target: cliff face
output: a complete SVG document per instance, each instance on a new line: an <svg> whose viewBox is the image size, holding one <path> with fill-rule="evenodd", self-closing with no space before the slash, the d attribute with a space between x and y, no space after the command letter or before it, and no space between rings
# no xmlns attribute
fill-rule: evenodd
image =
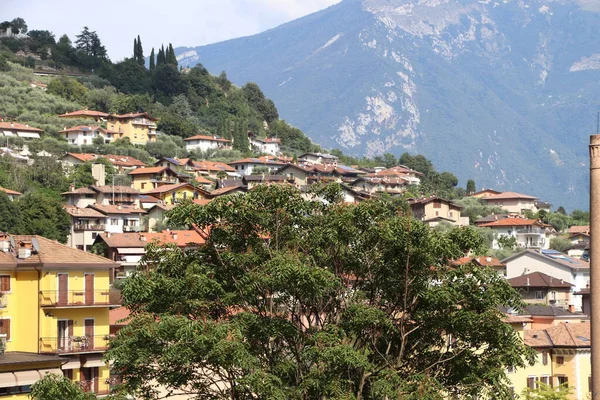
<svg viewBox="0 0 600 400"><path fill-rule="evenodd" d="M346 0L335 6L257 35L202 47L176 49L181 65L202 64L216 75L223 69L238 85L253 80L275 101L283 118L302 129L316 142L328 147L339 147L347 153L372 155L388 152L399 154L405 151L425 154L441 169L455 172L463 180L474 178L478 186L526 192L567 207L587 207L587 135L595 130L595 115L599 107L600 45L600 7L587 0Z"/></svg>

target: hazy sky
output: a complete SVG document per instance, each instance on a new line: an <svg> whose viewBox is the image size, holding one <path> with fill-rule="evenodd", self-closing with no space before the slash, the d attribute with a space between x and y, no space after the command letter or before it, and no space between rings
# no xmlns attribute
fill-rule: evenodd
<svg viewBox="0 0 600 400"><path fill-rule="evenodd" d="M97 32L113 61L117 61L132 55L133 39L140 34L145 56L149 55L151 47L160 47L161 43L173 43L173 47L182 46L195 46L258 33L337 3L341 0L108 0L93 2L85 2L70 0L0 0L0 21L9 20L19 16L25 19L29 29L51 30L57 38L66 33L73 40L85 25Z"/></svg>

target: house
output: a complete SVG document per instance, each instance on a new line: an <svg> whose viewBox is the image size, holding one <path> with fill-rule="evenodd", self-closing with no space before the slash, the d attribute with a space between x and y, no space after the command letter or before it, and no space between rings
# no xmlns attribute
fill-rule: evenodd
<svg viewBox="0 0 600 400"><path fill-rule="evenodd" d="M235 168L221 162L203 161L193 161L194 169L197 176L201 176L205 178L216 179L220 178L220 175L224 175L230 177L240 177L241 175L237 173Z"/></svg>
<svg viewBox="0 0 600 400"><path fill-rule="evenodd" d="M468 196L478 198L484 198L490 196L498 195L502 193L502 192L491 189L481 189L483 190L474 193L468 194Z"/></svg>
<svg viewBox="0 0 600 400"><path fill-rule="evenodd" d="M138 168L129 172L128 174L132 180L132 187L133 187L143 192L157 187L164 184L171 184L180 183L179 174L170 168L168 167L148 167L146 168Z"/></svg>
<svg viewBox="0 0 600 400"><path fill-rule="evenodd" d="M566 252L569 257L571 257L586 260L586 262L589 258L588 250L589 244L589 242L579 242L581 243L576 243L571 246Z"/></svg>
<svg viewBox="0 0 600 400"><path fill-rule="evenodd" d="M264 168L268 174L274 174L281 168L286 164L278 161L276 161L272 158L267 156L257 158L248 158L239 160L229 163L230 166L234 167L239 174L243 176L252 175L254 168Z"/></svg>
<svg viewBox="0 0 600 400"><path fill-rule="evenodd" d="M555 278L545 273L536 271L508 279L508 283L518 292L525 303L532 304L536 304L551 305L566 308L573 303L571 298L572 294L572 289L574 285L563 280Z"/></svg>
<svg viewBox="0 0 600 400"><path fill-rule="evenodd" d="M204 152L209 150L228 149L232 149L232 141L227 139L222 138L217 136L199 135L195 135L184 139L187 152L198 151Z"/></svg>
<svg viewBox="0 0 600 400"><path fill-rule="evenodd" d="M243 177L242 180L243 184L247 186L248 190L252 189L258 185L284 184L288 182L285 177L280 175L249 175Z"/></svg>
<svg viewBox="0 0 600 400"><path fill-rule="evenodd" d="M180 159L174 158L164 157L154 163L154 167L166 167L170 168L175 171L181 173L189 172L194 170L194 162L190 158Z"/></svg>
<svg viewBox="0 0 600 400"><path fill-rule="evenodd" d="M104 231L113 233L132 232L140 232L144 230L144 227L142 221L142 216L147 213L145 210L137 205L110 205L94 204L87 207L102 213L105 217L105 222Z"/></svg>
<svg viewBox="0 0 600 400"><path fill-rule="evenodd" d="M410 185L409 181L401 177L379 177L381 178L363 176L356 179L350 185L353 189L369 194L384 193L393 194L401 194L405 192L408 185Z"/></svg>
<svg viewBox="0 0 600 400"><path fill-rule="evenodd" d="M420 181L423 174L417 171L408 168L408 167L400 165L401 166L396 166L382 170L378 169L373 173L366 174L365 177L370 178L378 178L382 179L384 178L391 179L396 178L404 180L407 184L412 185L416 185L420 184Z"/></svg>
<svg viewBox="0 0 600 400"><path fill-rule="evenodd" d="M502 260L506 265L508 279L535 272L541 272L559 280L572 284L571 293L577 292L589 286L590 282L590 272L589 263L585 261L569 257L562 253L552 250L541 250L537 251L528 249L512 255ZM580 311L582 308L581 298L578 296L571 296L571 301L575 311Z"/></svg>
<svg viewBox="0 0 600 400"><path fill-rule="evenodd" d="M150 233L146 232L138 233L123 233L119 234L109 233L103 233L97 237L96 243L103 247L105 256L119 264L115 271L115 277L119 278L127 276L136 270L137 265L146 252L146 246L150 243L155 242L160 245L167 244L173 244L180 248L187 248L200 246L205 243L206 236L203 231L196 229L190 230L165 230L159 233Z"/></svg>
<svg viewBox="0 0 600 400"><path fill-rule="evenodd" d="M112 142L114 133L106 130L99 126L80 126L82 125L64 129L58 132L66 139L69 144L79 146L92 144L94 139L99 138L106 144Z"/></svg>
<svg viewBox="0 0 600 400"><path fill-rule="evenodd" d="M492 245L493 249L500 249L499 238L504 237L514 237L518 246L523 248L544 249L548 249L550 244L550 239L556 236L556 231L552 227L537 220L528 219L519 217L509 217L492 222L481 224L478 226L493 229L495 233L495 237Z"/></svg>
<svg viewBox="0 0 600 400"><path fill-rule="evenodd" d="M0 239L0 272L2 308L0 318L0 333L6 346L6 353L0 356L0 394L26 393L31 385L47 373L56 373L76 382L87 392L101 394L108 394L109 365L103 361L103 355L108 347L109 335L109 308L119 304L119 298L112 293L110 287L110 271L119 265L103 257L77 250L39 236L1 234ZM27 398L27 394L14 394L11 398Z"/></svg>
<svg viewBox="0 0 600 400"><path fill-rule="evenodd" d="M120 115L116 115L112 114L107 117L107 130L115 133L113 136L115 140L120 139L128 138L132 144L143 145L147 143L156 141L156 122L158 119L153 117L145 112L139 112Z"/></svg>
<svg viewBox="0 0 600 400"><path fill-rule="evenodd" d="M246 193L248 190L247 186L243 185L240 180L240 185L236 185L228 186L221 187L210 192L210 197L213 198L221 196L226 195L237 193Z"/></svg>
<svg viewBox="0 0 600 400"><path fill-rule="evenodd" d="M506 277L506 265L498 259L494 257L488 256L479 256L475 257L463 257L451 263L456 266L471 263L483 267L488 267L493 269L500 275Z"/></svg>
<svg viewBox="0 0 600 400"><path fill-rule="evenodd" d="M92 162L99 158L107 159L121 174L132 170L138 168L146 167L146 164L139 160L130 156L108 154L104 155L89 153L91 154L79 153L66 153L61 159L64 168L69 169L75 166L88 162Z"/></svg>
<svg viewBox="0 0 600 400"><path fill-rule="evenodd" d="M581 312L585 315L590 316L591 314L591 291L589 287L580 290L574 293L577 296L581 296L582 309Z"/></svg>
<svg viewBox="0 0 600 400"><path fill-rule="evenodd" d="M69 234L67 238L67 246L81 250L90 251L96 237L106 229L106 215L99 211L89 208L81 208L67 204L64 208L70 218L71 226Z"/></svg>
<svg viewBox="0 0 600 400"><path fill-rule="evenodd" d="M590 226L589 225L587 226L572 226L568 229L567 233L570 235L578 234L580 233L584 233L589 234L590 230Z"/></svg>
<svg viewBox="0 0 600 400"><path fill-rule="evenodd" d="M337 165L339 158L337 156L325 153L316 153L308 152L303 154L298 157L298 161L301 163L317 164L326 165Z"/></svg>
<svg viewBox="0 0 600 400"><path fill-rule="evenodd" d="M11 201L15 201L14 200L19 198L22 194L22 193L9 189L1 187L0 186L0 191L5 192L8 197Z"/></svg>
<svg viewBox="0 0 600 400"><path fill-rule="evenodd" d="M100 186L92 185L87 187L75 189L72 185L69 191L61 194L65 196L67 205L84 208L94 204L107 205L117 205L140 206L140 191L129 186L107 185Z"/></svg>
<svg viewBox="0 0 600 400"><path fill-rule="evenodd" d="M0 122L0 138L19 137L25 139L40 139L40 135L44 133L42 129L35 128L28 125L14 122Z"/></svg>
<svg viewBox="0 0 600 400"><path fill-rule="evenodd" d="M89 119L98 122L104 121L108 118L109 114L107 113L85 109L79 110L59 115L59 118L70 119Z"/></svg>
<svg viewBox="0 0 600 400"><path fill-rule="evenodd" d="M166 221L166 217L165 214L176 206L172 204L167 205L159 202L150 207L147 211L148 221L148 232L157 232L156 228L157 224L160 224Z"/></svg>
<svg viewBox="0 0 600 400"><path fill-rule="evenodd" d="M255 151L271 155L279 155L281 152L280 146L281 140L278 138L261 138L249 132L249 137L250 145Z"/></svg>
<svg viewBox="0 0 600 400"><path fill-rule="evenodd" d="M582 323L589 322L589 317L585 314L573 311L563 307L551 305L527 304L522 312L522 315L526 316L532 320L531 325L531 329L543 329L562 323Z"/></svg>
<svg viewBox="0 0 600 400"><path fill-rule="evenodd" d="M462 207L448 200L435 196L417 199L409 199L408 202L411 208L412 213L415 218L424 222L431 226L435 226L441 222L444 221L456 226L469 226L469 221L468 217L462 217L461 214Z"/></svg>
<svg viewBox="0 0 600 400"><path fill-rule="evenodd" d="M168 205L174 205L178 203L189 199L191 200L201 198L206 198L209 193L188 183L180 183L178 184L170 184L162 185L150 190L143 192L144 195L152 196L162 201L163 204Z"/></svg>
<svg viewBox="0 0 600 400"><path fill-rule="evenodd" d="M537 209L535 204L538 199L536 197L517 193L515 192L504 192L499 194L480 197L488 206L496 206L504 209L512 213L518 213L522 214L526 210L537 212Z"/></svg>

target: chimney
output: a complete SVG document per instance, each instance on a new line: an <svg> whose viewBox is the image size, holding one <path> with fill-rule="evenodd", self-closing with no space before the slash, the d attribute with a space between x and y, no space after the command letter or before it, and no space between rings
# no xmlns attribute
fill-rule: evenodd
<svg viewBox="0 0 600 400"><path fill-rule="evenodd" d="M492 257L488 256L486 259L487 262L490 263L492 262Z"/></svg>
<svg viewBox="0 0 600 400"><path fill-rule="evenodd" d="M106 234L108 239L109 238L111 237L111 232L107 232Z"/></svg>
<svg viewBox="0 0 600 400"><path fill-rule="evenodd" d="M178 234L176 232L172 232L171 235L173 239L174 240L176 241L178 237Z"/></svg>
<svg viewBox="0 0 600 400"><path fill-rule="evenodd" d="M530 280L528 276L526 279L526 286L530 286Z"/></svg>
<svg viewBox="0 0 600 400"><path fill-rule="evenodd" d="M19 245L18 251L18 255L17 255L19 259L25 259L31 256L32 248L32 243L28 242L20 242Z"/></svg>
<svg viewBox="0 0 600 400"><path fill-rule="evenodd" d="M569 312L574 313L575 313L575 309L574 305L569 305L568 308Z"/></svg>

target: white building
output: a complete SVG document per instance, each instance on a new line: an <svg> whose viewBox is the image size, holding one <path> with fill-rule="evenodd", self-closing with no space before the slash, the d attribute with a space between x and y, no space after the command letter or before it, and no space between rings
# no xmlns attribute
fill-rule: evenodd
<svg viewBox="0 0 600 400"><path fill-rule="evenodd" d="M213 149L231 149L232 141L227 139L221 138L217 136L197 135L184 139L186 148L186 150L190 151L197 150L201 151L205 151Z"/></svg>
<svg viewBox="0 0 600 400"><path fill-rule="evenodd" d="M92 144L94 139L101 137L104 143L110 143L113 139L113 133L110 132L98 126L77 126L75 127L69 128L59 131L65 138L69 144L79 146Z"/></svg>
<svg viewBox="0 0 600 400"><path fill-rule="evenodd" d="M493 244L493 249L499 249L500 245L498 240L502 237L514 237L519 247L525 248L542 249L549 249L550 239L556 236L556 231L550 226L544 224L536 220L514 217L509 217L492 222L479 225L482 227L487 227L493 229L495 233Z"/></svg>
<svg viewBox="0 0 600 400"><path fill-rule="evenodd" d="M530 250L525 250L502 260L502 263L506 264L506 277L509 279L535 272L541 272L573 285L572 293L578 292L589 286L590 280L590 272L589 263L582 260L569 257L564 254L554 250L542 250L538 251ZM581 296L571 296L576 311L581 311L582 307L582 301Z"/></svg>
<svg viewBox="0 0 600 400"><path fill-rule="evenodd" d="M319 164L328 165L337 165L339 158L333 155L324 153L305 153L298 157L298 161L301 163Z"/></svg>
<svg viewBox="0 0 600 400"><path fill-rule="evenodd" d="M258 167L263 167L267 169L269 174L273 174L286 165L285 163L273 160L268 157L264 157L257 158L248 158L235 161L228 164L233 167L239 174L243 176L251 175L254 169Z"/></svg>
<svg viewBox="0 0 600 400"><path fill-rule="evenodd" d="M250 143L253 148L257 151L261 153L265 153L271 155L279 155L281 151L280 148L280 139L276 138L267 138L249 137Z"/></svg>

